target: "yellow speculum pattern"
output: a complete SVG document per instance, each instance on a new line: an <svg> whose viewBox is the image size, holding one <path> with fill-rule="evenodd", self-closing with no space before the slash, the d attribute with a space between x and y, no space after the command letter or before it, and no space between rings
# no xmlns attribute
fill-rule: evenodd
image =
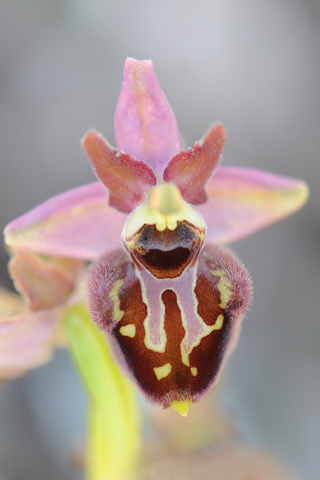
<svg viewBox="0 0 320 480"><path fill-rule="evenodd" d="M203 325L203 331L188 349L186 349L185 345L188 339L187 334L187 328L184 321L183 322L186 333L185 337L181 343L181 351L182 361L184 365L190 367L190 362L189 357L193 350L195 348L200 345L201 340L205 337L211 334L213 331L222 329L223 323L224 316L220 314L215 321L214 325L209 326L200 318Z"/></svg>
<svg viewBox="0 0 320 480"><path fill-rule="evenodd" d="M231 298L231 283L230 283L222 272L216 271L215 270L211 272L213 276L219 277L220 279L217 285L217 287L220 293L220 299L221 301L219 305L222 309L225 309Z"/></svg>
<svg viewBox="0 0 320 480"><path fill-rule="evenodd" d="M198 313L198 300L195 293L195 289L197 276L197 265L193 272L192 292L193 302L193 311L194 315L197 320L197 325L200 331L195 339L191 345L188 345L189 341L188 336L189 331L185 313L178 295L177 294L177 299L178 305L180 310L182 323L185 331L185 335L180 345L182 362L186 366L190 367L190 362L189 357L194 348L198 346L203 338L211 334L215 330L220 330L223 325L223 315L219 315L215 321L214 325L210 326L206 324ZM194 370L190 372L195 376ZM186 292L187 295L190 292Z"/></svg>
<svg viewBox="0 0 320 480"><path fill-rule="evenodd" d="M159 283L165 282L165 287L159 290L156 298L160 308L159 309L160 315L158 328L160 341L156 344L151 337L151 306L148 299L147 289L140 272L136 268L136 273L140 280L143 301L147 307L147 315L144 321L145 338L144 343L147 349L160 353L165 353L166 349L167 338L164 326L165 322L165 307L161 297L164 290L170 290L175 293L181 317L181 321L185 331L185 335L180 345L181 356L181 360L183 364L189 367L193 376L197 376L198 372L197 368L190 365L189 357L194 348L198 346L203 338L209 335L214 331L222 328L224 318L222 314L218 316L214 324L210 326L205 323L198 313L198 301L194 291L196 283L197 273L197 268L195 267L192 272L193 279L189 292L185 291L186 296L191 295L192 301L193 315L195 319L195 325L198 329L198 333L191 344L189 334L189 328L183 303L179 296L179 292L175 288L175 284L180 279L172 279L160 280L150 277L150 282L154 282L153 289L157 288Z"/></svg>
<svg viewBox="0 0 320 480"><path fill-rule="evenodd" d="M221 313L217 318L215 323L213 327L214 327L213 330L220 330L222 328L223 324L224 317Z"/></svg>
<svg viewBox="0 0 320 480"><path fill-rule="evenodd" d="M114 285L109 294L109 297L113 304L113 320L117 322L120 322L124 315L124 311L120 309L120 302L118 294L120 289L124 283L123 279L119 280L117 280Z"/></svg>
<svg viewBox="0 0 320 480"><path fill-rule="evenodd" d="M172 365L169 363L166 364L160 367L156 367L153 369L156 376L159 381L163 378L167 377L171 372L172 368Z"/></svg>
<svg viewBox="0 0 320 480"><path fill-rule="evenodd" d="M144 303L147 307L147 315L144 321L144 326L145 334L144 343L147 349L156 352L160 353L164 353L166 348L167 339L166 334L164 327L165 315L165 307L161 299L162 291L159 296L159 300L161 309L160 322L159 328L160 334L160 343L154 343L151 338L150 328L151 314L151 307L149 302L145 284L139 271L136 267L136 274L140 281L142 295L142 299Z"/></svg>
<svg viewBox="0 0 320 480"><path fill-rule="evenodd" d="M126 336L132 338L134 338L136 333L136 326L133 324L130 324L120 327L119 332L122 336Z"/></svg>

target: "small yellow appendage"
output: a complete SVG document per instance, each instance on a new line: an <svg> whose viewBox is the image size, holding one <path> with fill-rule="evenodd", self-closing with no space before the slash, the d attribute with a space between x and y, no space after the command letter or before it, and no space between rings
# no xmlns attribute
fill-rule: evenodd
<svg viewBox="0 0 320 480"><path fill-rule="evenodd" d="M186 417L188 413L189 408L192 402L189 400L185 400L181 401L175 401L171 403L170 408L172 408L178 412L181 416Z"/></svg>

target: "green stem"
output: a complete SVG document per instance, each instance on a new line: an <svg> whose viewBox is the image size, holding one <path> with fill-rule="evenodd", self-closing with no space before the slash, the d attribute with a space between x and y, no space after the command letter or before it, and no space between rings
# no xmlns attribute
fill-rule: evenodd
<svg viewBox="0 0 320 480"><path fill-rule="evenodd" d="M81 376L89 396L89 433L87 453L86 480L127 480L137 459L140 433L140 419L136 396L133 388L115 364L110 354L108 345L104 337L97 329L91 321L85 304L79 304L67 310L64 324L70 353Z"/></svg>

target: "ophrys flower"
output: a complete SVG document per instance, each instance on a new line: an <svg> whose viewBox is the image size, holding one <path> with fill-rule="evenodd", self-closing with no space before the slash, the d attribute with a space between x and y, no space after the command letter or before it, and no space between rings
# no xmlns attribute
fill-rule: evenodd
<svg viewBox="0 0 320 480"><path fill-rule="evenodd" d="M226 136L224 128L218 124L214 125L200 142L182 152L175 117L154 75L152 62L127 59L124 72L124 81L116 110L115 125L117 148L112 148L97 132L88 132L82 143L95 172L101 182L76 189L51 200L9 225L5 232L7 244L15 248L49 255L95 261L89 276L89 304L93 319L112 342L116 356L149 399L164 407L172 406L185 415L190 403L197 400L212 387L218 378L222 367L237 341L241 320L251 300L251 285L248 273L234 255L221 245L245 236L294 212L303 205L307 197L307 188L303 182L251 169L218 166ZM121 238L125 249L121 248Z"/></svg>

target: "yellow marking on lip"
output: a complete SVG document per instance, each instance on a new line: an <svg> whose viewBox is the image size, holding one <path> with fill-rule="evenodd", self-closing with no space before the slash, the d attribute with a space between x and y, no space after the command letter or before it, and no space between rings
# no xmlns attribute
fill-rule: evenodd
<svg viewBox="0 0 320 480"><path fill-rule="evenodd" d="M188 345L188 331L186 318L179 298L177 295L177 300L178 304L181 314L181 318L184 329L186 333L180 345L181 356L183 365L190 367L190 362L189 357L191 353L194 348L200 345L202 339L207 336L211 334L215 330L220 330L222 327L224 318L222 314L218 316L214 324L210 326L206 324L200 316L197 311L198 305L198 300L195 293L195 289L197 270L195 267L194 271L193 286L192 293L194 301L194 313L197 318L202 329L202 331L189 347L190 348L186 348L186 345Z"/></svg>
<svg viewBox="0 0 320 480"><path fill-rule="evenodd" d="M130 324L123 326L119 329L119 333L124 336L128 336L128 337L132 338L135 336L136 332L136 326L133 324Z"/></svg>
<svg viewBox="0 0 320 480"><path fill-rule="evenodd" d="M186 417L188 413L188 410L192 402L189 400L185 400L181 401L174 401L170 404L170 408L172 408L178 412L181 416Z"/></svg>
<svg viewBox="0 0 320 480"><path fill-rule="evenodd" d="M231 283L227 279L224 273L215 270L211 272L213 276L220 277L220 279L217 285L217 287L220 293L220 297L221 303L218 305L222 308L225 309L227 305L231 299L231 287L232 287Z"/></svg>
<svg viewBox="0 0 320 480"><path fill-rule="evenodd" d="M109 298L113 303L113 320L117 322L121 320L124 315L124 311L120 309L120 301L118 295L120 289L124 283L124 279L120 279L122 280L117 280L114 285L109 294Z"/></svg>
<svg viewBox="0 0 320 480"><path fill-rule="evenodd" d="M198 372L198 369L195 367L191 367L191 373L193 376L197 376Z"/></svg>
<svg viewBox="0 0 320 480"><path fill-rule="evenodd" d="M222 328L223 324L224 317L221 313L217 318L215 324L212 326L214 327L213 330L220 330Z"/></svg>
<svg viewBox="0 0 320 480"><path fill-rule="evenodd" d="M172 367L170 363L168 363L160 367L156 367L153 369L156 376L158 380L161 380L163 378L167 377L170 373L172 369Z"/></svg>
<svg viewBox="0 0 320 480"><path fill-rule="evenodd" d="M140 281L142 297L143 302L147 308L147 315L143 323L144 323L145 334L144 343L147 349L150 350L161 353L165 352L167 340L166 333L164 328L165 310L164 304L161 300L162 290L159 295L159 299L161 311L161 320L159 328L161 340L159 344L154 344L152 341L150 331L150 326L151 314L150 316L151 307L148 298L146 287L143 279L138 268L136 266L135 269L136 275Z"/></svg>
<svg viewBox="0 0 320 480"><path fill-rule="evenodd" d="M190 355L193 349L199 345L202 339L203 338L209 335L214 331L222 329L224 317L221 313L217 318L214 324L215 325L210 326L206 325L205 328L204 332L198 337L197 341L193 343L189 351L185 351L184 346L185 341L186 337L185 336L183 340L181 343L181 355L183 364L189 367L190 367L189 355ZM193 374L191 369L191 373ZM194 368L196 367L191 367Z"/></svg>
<svg viewBox="0 0 320 480"><path fill-rule="evenodd" d="M195 288L197 276L197 268L194 268L192 290L194 314L198 320L201 330L196 338L194 339L192 344L187 347L189 342L188 338L189 334L187 322L185 313L183 309L181 301L177 294L177 301L181 314L181 318L183 326L185 331L185 335L180 345L182 363L190 368L190 362L189 357L194 348L198 346L203 338L211 334L213 330L218 330L222 327L221 321L216 320L215 324L211 326L207 325L200 316L197 311L198 307L198 300L195 293Z"/></svg>

